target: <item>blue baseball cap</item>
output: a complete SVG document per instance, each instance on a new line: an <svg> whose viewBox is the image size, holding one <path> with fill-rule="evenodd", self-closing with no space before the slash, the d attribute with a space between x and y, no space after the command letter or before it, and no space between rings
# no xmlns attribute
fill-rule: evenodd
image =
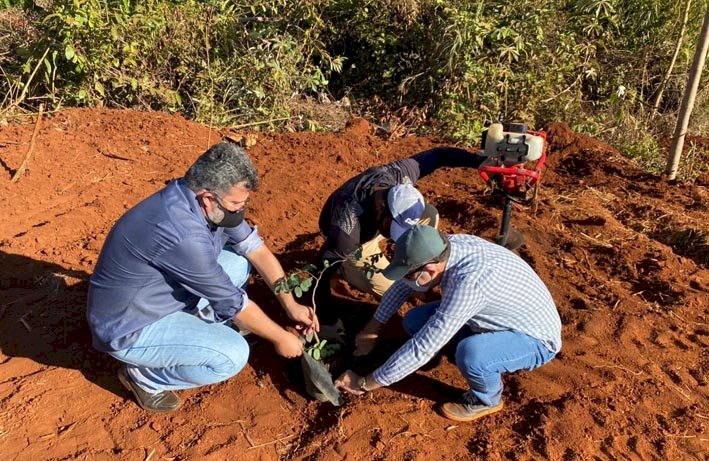
<svg viewBox="0 0 709 461"><path fill-rule="evenodd" d="M395 242L407 230L419 222L425 208L425 203L422 194L411 184L399 184L390 189L387 196L388 207L393 218L390 228L390 236Z"/></svg>

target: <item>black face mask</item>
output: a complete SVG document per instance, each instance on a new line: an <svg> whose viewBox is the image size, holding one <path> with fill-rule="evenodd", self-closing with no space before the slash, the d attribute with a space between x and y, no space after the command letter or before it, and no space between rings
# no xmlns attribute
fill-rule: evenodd
<svg viewBox="0 0 709 461"><path fill-rule="evenodd" d="M221 206L221 205L217 200L217 205L224 214L223 219L218 223L213 223L217 226L221 227L232 228L236 227L241 224L244 220L245 214L245 208L235 211L230 211Z"/></svg>

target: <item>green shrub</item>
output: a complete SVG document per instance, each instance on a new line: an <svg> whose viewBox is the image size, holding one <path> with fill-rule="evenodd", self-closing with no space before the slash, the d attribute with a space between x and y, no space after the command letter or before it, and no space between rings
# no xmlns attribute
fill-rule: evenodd
<svg viewBox="0 0 709 461"><path fill-rule="evenodd" d="M208 0L55 0L43 9L32 2L1 0L3 5L24 8L33 32L25 37L11 31L0 39L10 50L0 56L5 77L0 86L6 96L2 108L22 101L26 108L43 100L53 104L145 108L178 112L214 125L262 123L268 127L293 126L318 130L330 125L314 119L288 123L303 107L299 100L328 94L338 99L346 95L357 105L411 116L412 123L427 121L441 132L472 145L486 124L501 117L522 120L537 128L552 120L563 120L579 130L625 144L627 140L614 138L614 133L629 129L636 130L627 149L657 155L656 140L660 134L651 102L661 86L676 45L686 0L487 0L311 0L303 3L283 0ZM664 90L660 111L670 113L678 108L705 8L703 2L693 2L679 56ZM705 85L697 100L700 115L693 123L699 128L706 126L708 93Z"/></svg>
<svg viewBox="0 0 709 461"><path fill-rule="evenodd" d="M30 48L22 51L22 72L27 75L41 56L49 50L43 61L43 78L35 92L46 94L54 104L135 107L182 112L200 121L223 124L289 116L288 101L294 94L316 92L327 86L329 73L341 66L341 59L331 57L322 46L319 35L323 26L312 4L293 2L213 2L150 0L57 0L42 21L42 36Z"/></svg>
<svg viewBox="0 0 709 461"><path fill-rule="evenodd" d="M612 96L623 86L639 95L632 112L649 101L666 69L674 48L682 4L665 0L592 0L446 1L407 0L402 2L382 1L375 8L371 2L351 0L330 3L324 14L333 29L328 39L330 49L347 56L344 73L334 78L335 90L353 92L362 96L377 94L396 108L403 106L426 106L446 132L468 142L477 139L484 124L501 116L523 120L537 126L552 120L564 119L573 125L584 127L590 118L606 112L613 103ZM683 81L672 79L664 107L676 109ZM704 6L693 4L688 37L696 37ZM678 69L687 69L694 40L684 41ZM348 17L346 25L339 23L342 17Z"/></svg>

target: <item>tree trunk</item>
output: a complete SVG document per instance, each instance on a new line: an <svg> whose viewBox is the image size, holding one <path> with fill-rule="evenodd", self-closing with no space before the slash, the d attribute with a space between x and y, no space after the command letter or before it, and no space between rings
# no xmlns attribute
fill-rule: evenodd
<svg viewBox="0 0 709 461"><path fill-rule="evenodd" d="M687 85L685 89L682 103L679 114L666 169L668 180L674 180L676 176L682 150L689 120L693 107L703 68L707 53L709 49L709 6L704 17L703 23L698 43L690 71Z"/></svg>

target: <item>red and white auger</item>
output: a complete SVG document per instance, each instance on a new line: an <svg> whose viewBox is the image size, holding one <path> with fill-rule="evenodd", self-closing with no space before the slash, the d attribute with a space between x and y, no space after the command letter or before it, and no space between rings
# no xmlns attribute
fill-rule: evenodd
<svg viewBox="0 0 709 461"><path fill-rule="evenodd" d="M504 197L504 210L499 234L496 239L496 243L509 248L508 241L510 218L513 203L529 205L534 202L542 171L546 158L546 133L542 131L532 131L527 129L527 125L522 123L502 123L498 122L490 125L483 134L482 143L483 153L487 158L478 169L482 178L492 190L492 194ZM521 234L519 240L513 243L514 249L522 244ZM536 163L531 167L532 161Z"/></svg>

